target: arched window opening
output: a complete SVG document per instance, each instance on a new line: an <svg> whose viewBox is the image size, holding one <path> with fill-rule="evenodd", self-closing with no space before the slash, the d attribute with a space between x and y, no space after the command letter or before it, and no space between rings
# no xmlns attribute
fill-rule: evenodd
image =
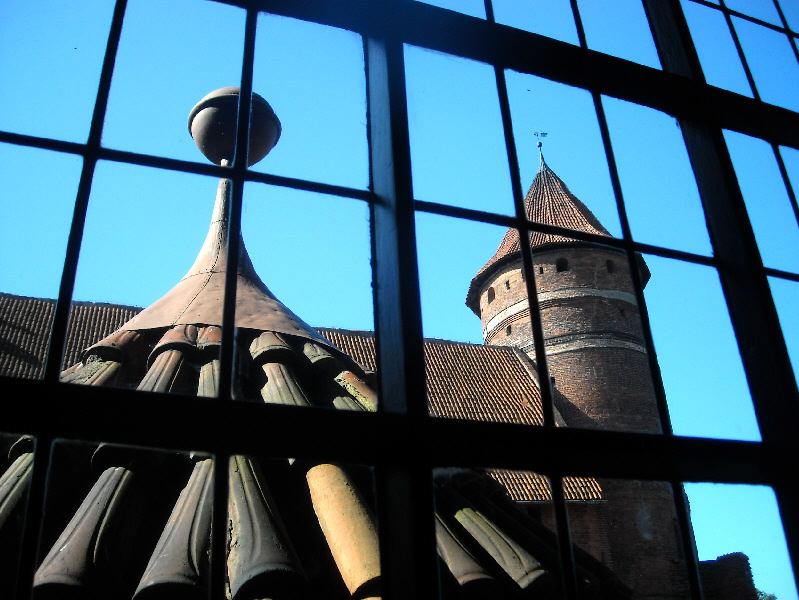
<svg viewBox="0 0 799 600"><path fill-rule="evenodd" d="M511 331L511 325L508 325L505 330L506 334L506 335L510 335Z"/></svg>
<svg viewBox="0 0 799 600"><path fill-rule="evenodd" d="M559 272L563 272L568 270L568 260L565 258L558 258L556 261L556 271Z"/></svg>
<svg viewBox="0 0 799 600"><path fill-rule="evenodd" d="M487 302L490 303L495 299L495 291L493 287L488 288L487 297Z"/></svg>
<svg viewBox="0 0 799 600"><path fill-rule="evenodd" d="M544 270L542 266L540 266L539 269L539 274L543 274L544 272Z"/></svg>

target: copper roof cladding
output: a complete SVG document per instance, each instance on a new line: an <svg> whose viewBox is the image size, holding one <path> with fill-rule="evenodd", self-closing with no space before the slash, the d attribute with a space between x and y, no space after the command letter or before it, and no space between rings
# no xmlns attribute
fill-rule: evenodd
<svg viewBox="0 0 799 600"><path fill-rule="evenodd" d="M609 233L601 224L593 213L575 196L571 193L565 183L549 168L541 153L539 169L525 197L526 218L530 221L610 237ZM494 267L520 252L520 243L518 229L509 228L494 255L478 272L472 280L466 298L466 305L479 316L479 298L480 288ZM532 250L551 244L574 242L569 238L549 233L534 231L529 234Z"/></svg>

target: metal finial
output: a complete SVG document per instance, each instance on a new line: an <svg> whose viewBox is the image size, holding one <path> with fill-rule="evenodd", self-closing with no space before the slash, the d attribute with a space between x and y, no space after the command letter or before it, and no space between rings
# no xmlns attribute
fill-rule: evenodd
<svg viewBox="0 0 799 600"><path fill-rule="evenodd" d="M209 160L217 165L232 161L236 143L237 120L239 93L239 87L224 87L208 94L191 110L188 123L189 131L198 147ZM248 159L248 167L258 162L276 145L281 133L281 124L268 102L258 94L253 93L252 98Z"/></svg>
<svg viewBox="0 0 799 600"><path fill-rule="evenodd" d="M534 134L539 140L537 144L540 152L543 145L541 139L547 137L548 133L546 132L539 131L535 131Z"/></svg>

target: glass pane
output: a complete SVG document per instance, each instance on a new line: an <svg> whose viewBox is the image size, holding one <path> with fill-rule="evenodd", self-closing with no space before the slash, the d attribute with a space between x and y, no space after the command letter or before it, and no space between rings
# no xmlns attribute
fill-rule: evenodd
<svg viewBox="0 0 799 600"><path fill-rule="evenodd" d="M738 18L734 18L733 22L758 91L763 101L795 111L799 109L799 66L787 37L782 34Z"/></svg>
<svg viewBox="0 0 799 600"><path fill-rule="evenodd" d="M493 69L487 65L413 47L405 47L407 89L414 195L417 199L494 212L511 213L513 208L505 145Z"/></svg>
<svg viewBox="0 0 799 600"><path fill-rule="evenodd" d="M0 291L19 295L48 298L57 296L64 263L64 255L72 217L82 163L81 159L76 156L5 144L0 144L0 176L4 182L4 190L0 198L0 220L4 225L4 232L0 239Z"/></svg>
<svg viewBox="0 0 799 600"><path fill-rule="evenodd" d="M594 481L598 490L588 502L568 502L569 524L573 541L581 549L587 551L595 562L584 559L583 569L598 580L604 571L616 579L618 597L644 597L689 598L690 593L684 552L681 545L671 486L666 482L610 479L601 478ZM579 566L580 552L574 552ZM564 481L564 488L569 489L567 477Z"/></svg>
<svg viewBox="0 0 799 600"><path fill-rule="evenodd" d="M799 28L799 4L795 3L790 0L779 0L780 7L788 23L788 25L795 33Z"/></svg>
<svg viewBox="0 0 799 600"><path fill-rule="evenodd" d="M579 44L574 18L569 0L493 0L494 15L497 22L576 45Z"/></svg>
<svg viewBox="0 0 799 600"><path fill-rule="evenodd" d="M516 146L519 158L523 192L527 191L540 167L542 152L546 161L564 182L570 191L585 203L603 226L615 237L622 237L617 208L608 171L606 157L592 98L588 91L529 75L506 70L506 77ZM541 153L537 146L538 142L542 143Z"/></svg>
<svg viewBox="0 0 799 600"><path fill-rule="evenodd" d="M57 441L53 446L48 473L34 590L37 597L52 598L70 597L78 591L88 596L129 598L143 589L142 598L157 588L171 587L174 594L189 589L199 598L208 597L211 517L213 502L213 463L209 455L155 450L123 446ZM170 558L180 554L195 559L182 561Z"/></svg>
<svg viewBox="0 0 799 600"><path fill-rule="evenodd" d="M781 600L798 598L774 492L769 487L702 483L685 483L684 487L690 504L690 511L703 584L706 590L716 587L719 598L747 592L742 582L749 588L750 597L754 597L752 586L766 595L772 594ZM724 589L732 583L733 589Z"/></svg>
<svg viewBox="0 0 799 600"><path fill-rule="evenodd" d="M579 10L585 32L588 48L650 67L660 68L660 63L642 3L638 0L578 0Z"/></svg>
<svg viewBox="0 0 799 600"><path fill-rule="evenodd" d="M0 241L0 348L0 374L14 377L39 378L43 375L44 363L49 343L50 329L64 263L64 257L81 167L81 159L75 156L4 144L0 144L0 176L4 182L4 192L0 197L0 221L5 225Z"/></svg>
<svg viewBox="0 0 799 600"><path fill-rule="evenodd" d="M9 0L0 4L0 71L3 75L4 94L0 95L0 128L21 133L80 142L87 140L113 9L113 2L107 0L89 3L52 3L46 0Z"/></svg>
<svg viewBox="0 0 799 600"><path fill-rule="evenodd" d="M375 365L368 206L357 201L249 183L245 190L243 233L255 272L278 302L242 288L236 318L241 355L251 357L253 362L242 360L240 364L243 397L259 401L345 409L375 411L377 407Z"/></svg>
<svg viewBox="0 0 799 600"><path fill-rule="evenodd" d="M645 291L648 312L674 433L681 435L749 440L759 440L760 436L741 362L716 272L712 268L646 255L646 261L653 275Z"/></svg>
<svg viewBox="0 0 799 600"><path fill-rule="evenodd" d="M630 261L624 251L597 244L589 244L533 233L533 259L549 374L555 389L555 405L566 424L573 427L657 433L662 431L641 322L633 285ZM645 282L649 272L647 267L639 258L634 262L641 279Z"/></svg>
<svg viewBox="0 0 799 600"><path fill-rule="evenodd" d="M555 597L560 585L560 572L557 536L555 532L549 478L533 472L486 469L441 469L434 470L436 509L436 533L442 598L480 598ZM598 489L593 479L569 478L573 482L570 499L579 502L591 497Z"/></svg>
<svg viewBox="0 0 799 600"><path fill-rule="evenodd" d="M366 106L363 46L360 36L347 31L291 19L261 14L258 20L253 90L262 94L272 106L281 122L283 135L268 159L257 164L255 170L298 178L365 189L369 182L366 134Z"/></svg>
<svg viewBox="0 0 799 600"><path fill-rule="evenodd" d="M425 3L479 18L485 19L485 8L482 0L420 0Z"/></svg>
<svg viewBox="0 0 799 600"><path fill-rule="evenodd" d="M705 78L708 84L752 97L752 93L730 31L722 12L696 3L689 0L683 0L682 5Z"/></svg>
<svg viewBox="0 0 799 600"><path fill-rule="evenodd" d="M217 3L182 0L166 3L155 0L131 0L128 4L115 67L103 136L103 144L108 147L201 162L205 161L186 132L188 112L205 94L222 87L239 85L241 68L245 14L243 10Z"/></svg>
<svg viewBox="0 0 799 600"><path fill-rule="evenodd" d="M230 550L228 556L228 578L233 597L250 598L366 598L381 597L380 559L372 467L363 465L333 464L317 459L302 460L233 456L230 465Z"/></svg>
<svg viewBox="0 0 799 600"><path fill-rule="evenodd" d="M799 225L790 201L771 146L765 141L725 130L724 135L733 163L738 181L746 204L747 212L753 228L762 260L765 266L799 273L799 253L793 250L799 247ZM793 168L789 153L784 153L789 159L786 163L786 168Z"/></svg>
<svg viewBox="0 0 799 600"><path fill-rule="evenodd" d="M610 133L632 236L637 241L708 255L712 252L698 191L678 123L672 116L638 105L605 97L601 100L605 106Z"/></svg>
<svg viewBox="0 0 799 600"><path fill-rule="evenodd" d="M796 308L799 304L799 283L772 277L769 281L773 298L788 351L795 373L799 372L799 320L796 313Z"/></svg>
<svg viewBox="0 0 799 600"><path fill-rule="evenodd" d="M77 357L66 355L61 380L76 384L124 386L141 390L206 395L216 395L214 364L218 364L218 327L221 323L221 295L215 292L215 284L225 271L213 276L202 268L214 253L210 246L201 251L212 213L212 199L217 183L211 178L113 163L99 163L95 173L78 268L71 315L69 348L79 352ZM148 307L146 313L134 307ZM124 215L124 224L120 224L120 215Z"/></svg>
<svg viewBox="0 0 799 600"><path fill-rule="evenodd" d="M479 283L482 268L497 250L504 233L504 228L444 217L419 213L416 221L423 323L427 372L427 390L430 413L440 417L540 425L543 419L537 373L530 359L517 349L531 341L525 285L517 264L510 266L492 287L497 292L489 307L485 299L488 282ZM486 326L492 320L502 320L501 331L513 327L513 341L492 339ZM481 320L486 337L484 345L481 331Z"/></svg>
<svg viewBox="0 0 799 600"><path fill-rule="evenodd" d="M4 598L13 598L17 582L19 557L24 529L30 483L32 475L34 455L34 439L30 436L23 436L0 432L0 559L0 595Z"/></svg>
<svg viewBox="0 0 799 600"><path fill-rule="evenodd" d="M781 25L780 19L773 2L758 0L725 0L727 8L770 23L776 25Z"/></svg>

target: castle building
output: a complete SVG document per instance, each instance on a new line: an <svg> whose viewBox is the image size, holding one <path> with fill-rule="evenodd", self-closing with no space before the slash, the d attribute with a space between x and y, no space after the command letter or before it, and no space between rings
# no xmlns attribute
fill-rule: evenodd
<svg viewBox="0 0 799 600"><path fill-rule="evenodd" d="M163 452L97 444L54 446L34 588L34 598L136 598L208 597L213 522L212 460L204 454ZM600 241L608 232L543 161L524 201L530 220L596 235L589 243L551 234L533 234L530 239L548 370L553 382L557 425L654 433L661 431L629 265L634 264L643 282L650 276L644 262ZM380 598L381 563L368 468L317 460L235 455L228 468L226 587L231 600L270 598ZM219 186L208 235L193 266L173 288L146 309L75 304L63 383L195 396L217 396L228 238L229 181L222 179ZM542 475L501 470L436 470L436 534L442 598L558 598L561 570L549 484ZM485 346L429 339L425 344L429 412L435 416L542 425L544 413L540 377L518 233L512 228L469 286L466 304L482 319ZM236 275L237 400L370 413L380 409L374 388L375 344L372 333L313 328L279 301L256 274L241 238ZM564 484L581 598L689 598L690 593L669 484L566 476ZM1 583L10 594L33 458L29 437L5 437L8 453L0 483ZM52 302L2 295L3 323L17 322L2 330L2 374L34 376L47 331L23 327L43 322ZM225 87L205 97L190 113L190 130L202 152L213 162L223 165L232 155L230 128L235 126L239 92ZM250 163L264 157L280 137L280 124L267 102L254 95ZM743 582L723 597L752 600L755 592L745 557L704 565L703 573L718 584L726 568Z"/></svg>

